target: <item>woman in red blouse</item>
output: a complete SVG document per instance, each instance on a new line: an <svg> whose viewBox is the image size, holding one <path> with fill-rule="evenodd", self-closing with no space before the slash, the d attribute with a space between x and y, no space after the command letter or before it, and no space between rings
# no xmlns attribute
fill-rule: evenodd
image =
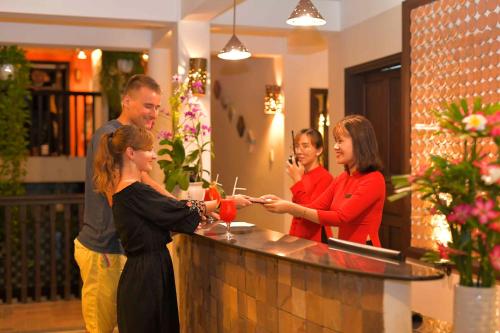
<svg viewBox="0 0 500 333"><path fill-rule="evenodd" d="M287 213L326 226L338 226L340 239L366 244L370 239L374 246L381 246L378 234L381 221L385 195L385 181L381 171L382 165L378 153L378 147L374 130L371 124L365 117L358 115L352 115L344 118L337 124L333 130L335 142L334 150L337 162L344 165L345 171L334 180L323 194L310 204L301 205L281 199L273 195L262 196L270 201L264 205L269 211L276 213Z"/></svg>
<svg viewBox="0 0 500 333"><path fill-rule="evenodd" d="M294 183L290 189L292 193L292 202L303 205L312 203L313 199L317 198L325 191L332 181L334 177L319 163L319 158L323 151L323 140L319 131L311 128L307 129L303 129L296 135L294 146L295 153L298 164L288 162L287 168L287 172L292 179ZM294 236L313 240L326 242L328 237L332 235L331 228L299 217L294 216L289 233Z"/></svg>

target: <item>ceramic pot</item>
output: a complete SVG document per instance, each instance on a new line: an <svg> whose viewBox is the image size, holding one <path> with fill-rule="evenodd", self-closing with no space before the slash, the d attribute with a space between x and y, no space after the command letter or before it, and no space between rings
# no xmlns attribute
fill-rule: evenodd
<svg viewBox="0 0 500 333"><path fill-rule="evenodd" d="M494 333L498 327L497 322L497 313L498 307L495 287L488 288L470 287L455 285L453 316L453 333Z"/></svg>

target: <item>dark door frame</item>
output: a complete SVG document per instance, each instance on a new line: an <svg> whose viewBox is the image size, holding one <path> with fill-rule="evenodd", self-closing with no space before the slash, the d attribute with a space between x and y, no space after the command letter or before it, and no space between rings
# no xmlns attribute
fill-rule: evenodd
<svg viewBox="0 0 500 333"><path fill-rule="evenodd" d="M354 114L366 109L366 98L359 98L361 91L361 96L365 96L366 92L364 86L366 74L380 70L385 68L390 69L391 66L401 65L402 57L402 53L398 53L345 69L345 111L346 115ZM404 144L401 149L401 153L402 173L410 173L410 121L409 114L405 114L405 111L401 108L402 133L401 133ZM402 234L401 237L401 245L404 252L411 246L411 202L409 198L406 198L401 201L404 209L408 214L404 219L404 223L401 227Z"/></svg>

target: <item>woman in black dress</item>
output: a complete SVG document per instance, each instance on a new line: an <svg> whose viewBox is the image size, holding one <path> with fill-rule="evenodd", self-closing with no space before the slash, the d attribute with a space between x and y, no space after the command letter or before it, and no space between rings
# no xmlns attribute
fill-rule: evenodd
<svg viewBox="0 0 500 333"><path fill-rule="evenodd" d="M163 196L147 185L141 182L141 172L150 172L157 155L153 151L153 138L147 130L129 125L120 127L116 132L102 136L94 164L95 170L94 180L97 190L106 195L112 206L115 225L127 257L127 261L119 282L117 296L118 325L120 333L166 332L171 333L179 332L179 325L174 275L171 258L166 245L172 240L169 232L193 233L202 217L216 209L217 201L179 201ZM250 204L245 198L239 197L235 199L240 207Z"/></svg>

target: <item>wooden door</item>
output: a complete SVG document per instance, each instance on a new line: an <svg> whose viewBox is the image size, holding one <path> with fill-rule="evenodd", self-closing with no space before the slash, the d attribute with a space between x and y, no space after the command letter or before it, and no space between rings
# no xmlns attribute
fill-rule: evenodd
<svg viewBox="0 0 500 333"><path fill-rule="evenodd" d="M401 83L400 54L346 70L346 114L361 114L370 120L374 127L378 142L380 155L384 166L383 172L386 180L387 195L392 193L391 176L394 175L407 173L409 168L409 157L406 150L409 146L408 130L408 124L404 124L401 105ZM384 207L383 217L379 235L383 247L406 251L410 244L410 201L406 199L391 203L386 200Z"/></svg>

